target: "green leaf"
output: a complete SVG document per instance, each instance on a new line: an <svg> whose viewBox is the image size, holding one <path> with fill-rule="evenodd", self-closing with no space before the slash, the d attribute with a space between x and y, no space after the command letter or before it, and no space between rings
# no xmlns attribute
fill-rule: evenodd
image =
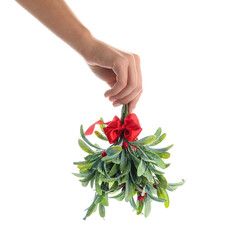
<svg viewBox="0 0 234 240"><path fill-rule="evenodd" d="M103 157L102 160L105 161L112 159L116 157L121 153L122 149L122 147L118 145L115 145L110 147L106 150L107 156Z"/></svg>
<svg viewBox="0 0 234 240"><path fill-rule="evenodd" d="M130 150L128 150L129 156L130 154L131 159L133 162L136 168L137 169L141 161L141 159L140 159L130 152Z"/></svg>
<svg viewBox="0 0 234 240"><path fill-rule="evenodd" d="M164 199L164 195L162 189L159 185L158 183L157 185L157 193L158 197Z"/></svg>
<svg viewBox="0 0 234 240"><path fill-rule="evenodd" d="M105 206L109 206L108 196L109 195L105 193L103 197L103 199L101 203Z"/></svg>
<svg viewBox="0 0 234 240"><path fill-rule="evenodd" d="M147 178L149 182L151 182L153 178L151 171L150 171L148 167L146 171L145 171L143 175Z"/></svg>
<svg viewBox="0 0 234 240"><path fill-rule="evenodd" d="M96 198L94 202L97 206L98 203L101 203L103 199L103 196L97 194L96 197Z"/></svg>
<svg viewBox="0 0 234 240"><path fill-rule="evenodd" d="M147 217L150 213L151 209L151 205L150 198L146 195L144 199L145 206L144 211L144 216Z"/></svg>
<svg viewBox="0 0 234 240"><path fill-rule="evenodd" d="M155 160L149 159L151 158L143 157L142 158L143 161L156 164Z"/></svg>
<svg viewBox="0 0 234 240"><path fill-rule="evenodd" d="M154 166L150 165L149 164L149 169L155 174L162 175L166 173L160 171L156 169L155 168Z"/></svg>
<svg viewBox="0 0 234 240"><path fill-rule="evenodd" d="M158 155L153 153L149 151L145 151L145 152L149 159L153 160L157 166L163 169L167 168L166 167L166 164L164 162Z"/></svg>
<svg viewBox="0 0 234 240"><path fill-rule="evenodd" d="M146 182L146 190L147 194L157 194L157 190L153 187L152 182L148 182L147 184Z"/></svg>
<svg viewBox="0 0 234 240"><path fill-rule="evenodd" d="M138 177L144 174L144 173L146 169L146 167L144 161L141 159L140 163L137 169L137 175Z"/></svg>
<svg viewBox="0 0 234 240"><path fill-rule="evenodd" d="M164 202L165 207L168 208L169 206L170 201L169 203L169 197L167 191L166 190L162 188L162 190L164 197L164 198L168 201Z"/></svg>
<svg viewBox="0 0 234 240"><path fill-rule="evenodd" d="M134 187L133 183L132 182L130 176L129 178L129 174L127 174L127 178L125 192L125 200L126 202L130 201L133 195Z"/></svg>
<svg viewBox="0 0 234 240"><path fill-rule="evenodd" d="M166 152L162 153L155 153L163 159L168 159L170 157L170 153L169 152Z"/></svg>
<svg viewBox="0 0 234 240"><path fill-rule="evenodd" d="M124 191L121 191L118 195L112 196L108 198L113 198L119 201L122 201L124 199L125 195L124 196Z"/></svg>
<svg viewBox="0 0 234 240"><path fill-rule="evenodd" d="M103 124L99 124L101 131L105 134L104 130L102 129L107 125ZM101 116L100 120L104 122L103 118Z"/></svg>
<svg viewBox="0 0 234 240"><path fill-rule="evenodd" d="M96 136L102 140L107 141L108 141L107 137L100 133L99 131L95 130L94 132Z"/></svg>
<svg viewBox="0 0 234 240"><path fill-rule="evenodd" d="M79 162L73 162L74 165L82 166L85 165L89 165L92 164L90 165L94 164L86 161L81 161Z"/></svg>
<svg viewBox="0 0 234 240"><path fill-rule="evenodd" d="M84 133L83 126L82 124L80 127L80 133L82 138L86 143L95 148L99 150L105 150L101 148L97 146L96 146L89 141L86 137Z"/></svg>
<svg viewBox="0 0 234 240"><path fill-rule="evenodd" d="M131 168L131 161L128 161L127 166L124 170L123 173L118 176L114 178L102 178L100 179L104 182L112 182L116 181L127 174L128 173L130 172Z"/></svg>
<svg viewBox="0 0 234 240"><path fill-rule="evenodd" d="M111 169L109 173L110 178L111 177L117 173L119 169L119 165L118 164L114 164Z"/></svg>
<svg viewBox="0 0 234 240"><path fill-rule="evenodd" d="M161 134L162 130L160 127L159 127L155 133L154 136L155 134L156 139L154 140L157 140Z"/></svg>
<svg viewBox="0 0 234 240"><path fill-rule="evenodd" d="M91 168L93 163L89 163L85 162L88 164L77 164L77 168L78 168L83 171L86 170L87 170Z"/></svg>
<svg viewBox="0 0 234 240"><path fill-rule="evenodd" d="M82 174L72 173L74 176L79 177L83 177Z"/></svg>
<svg viewBox="0 0 234 240"><path fill-rule="evenodd" d="M89 207L85 216L83 219L83 220L87 220L85 219L92 214L96 206L93 202L90 207Z"/></svg>
<svg viewBox="0 0 234 240"><path fill-rule="evenodd" d="M91 180L95 175L94 171L93 173L92 173L83 179L79 180L81 182L86 182Z"/></svg>
<svg viewBox="0 0 234 240"><path fill-rule="evenodd" d="M162 175L157 175L156 173L156 176L161 185L164 189L166 189L168 185L166 178Z"/></svg>
<svg viewBox="0 0 234 240"><path fill-rule="evenodd" d="M88 155L85 157L83 158L87 161L93 161L101 157L101 153L96 153L94 154Z"/></svg>
<svg viewBox="0 0 234 240"><path fill-rule="evenodd" d="M110 179L110 175L109 177L107 167L106 165L106 162L103 162L104 164L103 163L104 167L105 176Z"/></svg>
<svg viewBox="0 0 234 240"><path fill-rule="evenodd" d="M154 146L158 144L164 140L166 136L166 133L163 134L154 142L149 146Z"/></svg>
<svg viewBox="0 0 234 240"><path fill-rule="evenodd" d="M95 178L95 186L96 192L100 195L102 195L102 189L100 188L99 181L99 177L100 173L97 172Z"/></svg>
<svg viewBox="0 0 234 240"><path fill-rule="evenodd" d="M167 169L170 165L170 163L167 163L166 166Z"/></svg>
<svg viewBox="0 0 234 240"><path fill-rule="evenodd" d="M105 208L103 204L101 203L99 203L99 212L100 216L104 218L105 216Z"/></svg>
<svg viewBox="0 0 234 240"><path fill-rule="evenodd" d="M90 187L93 188L93 184L94 184L95 177L91 179L90 183Z"/></svg>
<svg viewBox="0 0 234 240"><path fill-rule="evenodd" d="M100 148L100 146L96 143L93 145ZM96 151L98 151L97 149Z"/></svg>
<svg viewBox="0 0 234 240"><path fill-rule="evenodd" d="M110 147L106 150L107 155L110 156L116 156L122 151L122 147L119 145L115 145Z"/></svg>
<svg viewBox="0 0 234 240"><path fill-rule="evenodd" d="M122 172L125 168L127 164L126 150L124 148L121 153L120 164L120 169Z"/></svg>
<svg viewBox="0 0 234 240"><path fill-rule="evenodd" d="M178 183L169 183L167 184L171 187L175 187L183 185L185 182L185 181L183 178L182 181Z"/></svg>
<svg viewBox="0 0 234 240"><path fill-rule="evenodd" d="M168 185L167 190L172 191L173 191L177 189L177 187Z"/></svg>
<svg viewBox="0 0 234 240"><path fill-rule="evenodd" d="M161 187L161 186L157 184L157 194L159 198L167 199L166 200L164 203L165 207L168 208L169 206L169 197L166 190Z"/></svg>
<svg viewBox="0 0 234 240"><path fill-rule="evenodd" d="M153 195L149 194L147 195L153 200L159 202L166 202L167 200L166 199L154 197Z"/></svg>
<svg viewBox="0 0 234 240"><path fill-rule="evenodd" d="M99 165L98 165L97 169L101 174L105 175L104 166L104 162L100 161Z"/></svg>
<svg viewBox="0 0 234 240"><path fill-rule="evenodd" d="M110 183L109 187L110 185L110 187L109 191L107 191L113 193L118 191L121 187L120 185L119 187L118 181L116 181L112 184Z"/></svg>
<svg viewBox="0 0 234 240"><path fill-rule="evenodd" d="M130 172L131 170L131 160L127 158L127 165L123 171L121 175L123 176Z"/></svg>
<svg viewBox="0 0 234 240"><path fill-rule="evenodd" d="M89 184L89 181L85 181L87 182L81 182L82 186L85 187Z"/></svg>
<svg viewBox="0 0 234 240"><path fill-rule="evenodd" d="M146 188L146 186L144 186L141 193L141 196L144 196Z"/></svg>
<svg viewBox="0 0 234 240"><path fill-rule="evenodd" d="M95 204L95 209L94 207L93 214L97 209L97 204Z"/></svg>
<svg viewBox="0 0 234 240"><path fill-rule="evenodd" d="M78 143L82 150L90 154L94 154L95 153L83 140L79 139L78 142Z"/></svg>
<svg viewBox="0 0 234 240"><path fill-rule="evenodd" d="M140 147L138 146L141 146L148 145L155 141L156 137L155 135L152 135L145 137L139 140L131 142L132 145Z"/></svg>
<svg viewBox="0 0 234 240"><path fill-rule="evenodd" d="M143 205L144 207L143 201L137 201L137 215L141 214L141 213L143 209Z"/></svg>
<svg viewBox="0 0 234 240"><path fill-rule="evenodd" d="M111 162L116 164L120 164L120 153L117 157L110 160Z"/></svg>
<svg viewBox="0 0 234 240"><path fill-rule="evenodd" d="M173 145L173 144L165 148L156 149L152 148L148 148L150 149L150 151L157 153L162 153L166 152L175 145Z"/></svg>
<svg viewBox="0 0 234 240"><path fill-rule="evenodd" d="M130 203L133 208L133 209L137 210L137 206L133 197L132 197L130 201Z"/></svg>

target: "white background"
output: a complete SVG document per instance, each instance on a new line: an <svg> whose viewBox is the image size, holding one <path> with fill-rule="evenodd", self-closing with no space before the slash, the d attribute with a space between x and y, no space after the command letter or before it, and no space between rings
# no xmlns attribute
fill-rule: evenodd
<svg viewBox="0 0 234 240"><path fill-rule="evenodd" d="M86 154L78 147L77 141L80 136L79 129L82 123L85 129L102 116L107 122L120 113L121 107L115 108L103 95L108 88L106 84L94 76L80 56L22 8L13 1L0 1L0 179L0 238L4 240L13 239L111 239L187 239L233 239L233 165L234 159L233 154L234 119L233 114L234 46L234 1L196 0L132 1L118 0L80 1L70 0L68 3L80 19L96 37L114 46L140 55L143 79L143 94L135 110L143 129L139 137L150 135L160 126L168 136L160 146L175 145L171 150L170 166L165 175L169 182L177 182L184 178L187 183L173 192L169 192L170 206L167 210L162 203L152 202L152 210L148 218L136 215L129 203L112 200L106 210L105 220L99 217L98 210L84 222L85 209L92 203L94 192L89 185L86 189L71 173L79 170L73 165L73 161L81 161ZM97 139L91 135L90 139L93 143Z"/></svg>

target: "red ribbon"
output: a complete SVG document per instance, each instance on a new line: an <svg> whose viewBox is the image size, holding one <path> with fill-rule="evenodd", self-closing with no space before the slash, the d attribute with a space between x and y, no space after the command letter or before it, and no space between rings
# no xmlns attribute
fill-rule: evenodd
<svg viewBox="0 0 234 240"><path fill-rule="evenodd" d="M107 126L103 128L105 134L110 144L116 142L121 135L122 132L124 132L124 136L127 140L131 142L135 140L142 130L138 119L136 115L137 114L131 113L124 119L124 123L122 124L121 125L121 120L117 117L119 116L114 116L113 120L105 123L103 121L99 120L97 121L93 124L86 130L85 135L91 135L93 132L96 124L103 124L107 125Z"/></svg>

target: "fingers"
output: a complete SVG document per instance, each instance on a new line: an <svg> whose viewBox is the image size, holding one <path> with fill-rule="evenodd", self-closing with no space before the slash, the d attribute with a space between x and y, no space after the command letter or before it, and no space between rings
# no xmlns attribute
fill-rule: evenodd
<svg viewBox="0 0 234 240"><path fill-rule="evenodd" d="M129 114L131 114L134 110L138 101L139 101L139 99L142 93L142 91L137 95L138 96L133 99L135 100L132 100L129 104Z"/></svg>
<svg viewBox="0 0 234 240"><path fill-rule="evenodd" d="M133 111L133 110L136 106L137 102L138 102L143 90L142 87L142 76L140 66L140 60L138 56L133 54L134 58L134 64L131 64L131 66L129 66L129 76L128 80L127 85L120 93L114 96L111 96L110 99L113 103L114 106L118 106L122 104L128 104L129 102L129 113Z"/></svg>
<svg viewBox="0 0 234 240"><path fill-rule="evenodd" d="M139 77L137 71L136 63L135 59L133 55L129 55L127 56L128 60L128 74L127 83L125 87L117 94L111 96L109 100L114 101L118 99L122 99L128 96L128 101L131 101L135 96L131 93L137 88L139 79L138 79ZM130 96L131 94L132 98L130 98ZM136 93L135 94L136 96Z"/></svg>
<svg viewBox="0 0 234 240"><path fill-rule="evenodd" d="M122 56L119 56L115 62L113 64L113 70L116 75L116 82L114 86L109 90L106 91L104 95L106 97L110 97L115 95L122 91L126 86L127 85L128 73L128 62L126 58Z"/></svg>

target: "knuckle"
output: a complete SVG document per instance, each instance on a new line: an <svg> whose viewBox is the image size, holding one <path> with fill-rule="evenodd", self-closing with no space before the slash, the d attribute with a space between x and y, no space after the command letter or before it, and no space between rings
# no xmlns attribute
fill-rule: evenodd
<svg viewBox="0 0 234 240"><path fill-rule="evenodd" d="M128 54L128 58L130 63L131 63L135 61L135 58L133 54Z"/></svg>
<svg viewBox="0 0 234 240"><path fill-rule="evenodd" d="M140 63L140 59L139 55L135 54L134 55L135 61L138 63Z"/></svg>
<svg viewBox="0 0 234 240"><path fill-rule="evenodd" d="M120 64L125 67L129 65L129 61L128 58L127 58L123 56L121 56L120 59Z"/></svg>
<svg viewBox="0 0 234 240"><path fill-rule="evenodd" d="M142 86L138 86L138 91L140 94L143 90Z"/></svg>
<svg viewBox="0 0 234 240"><path fill-rule="evenodd" d="M114 59L114 64L113 64L115 69L124 68L122 67L127 67L129 63L128 59L124 56L119 56L121 55L117 56L115 60Z"/></svg>
<svg viewBox="0 0 234 240"><path fill-rule="evenodd" d="M118 100L118 102L122 104L127 104L129 102L125 99Z"/></svg>
<svg viewBox="0 0 234 240"><path fill-rule="evenodd" d="M118 84L121 88L125 88L127 84L127 82L125 81L119 81L119 84Z"/></svg>
<svg viewBox="0 0 234 240"><path fill-rule="evenodd" d="M130 81L129 86L131 89L136 89L137 87L137 82L133 81L135 82L131 82Z"/></svg>

